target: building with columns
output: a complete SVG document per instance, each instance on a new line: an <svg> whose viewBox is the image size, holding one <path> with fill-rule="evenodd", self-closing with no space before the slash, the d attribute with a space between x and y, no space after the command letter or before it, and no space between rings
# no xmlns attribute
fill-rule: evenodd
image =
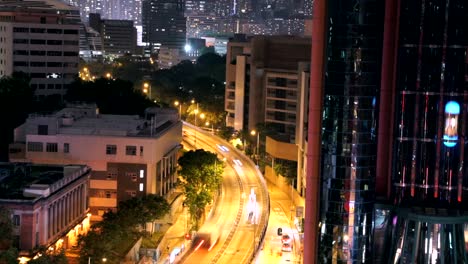
<svg viewBox="0 0 468 264"><path fill-rule="evenodd" d="M55 247L70 247L76 244L78 235L85 233L89 229L88 200L88 188L91 169L84 165L40 165L28 163L0 163L0 206L6 207L11 213L14 227L14 245L20 249L20 255L28 255L31 250L38 246Z"/></svg>
<svg viewBox="0 0 468 264"><path fill-rule="evenodd" d="M145 118L127 115L102 115L94 105L74 105L47 116L31 115L24 124L15 129L15 143L10 145L10 161L25 161L44 164L66 164L75 163L88 165L94 170L90 182L90 210L92 221L99 221L104 213L109 209L114 210L120 201L149 194L155 194L163 196L169 193L175 185L177 179L176 174L177 155L181 146L182 134L182 124L178 118L178 113L176 109L165 109L157 108L147 110Z"/></svg>

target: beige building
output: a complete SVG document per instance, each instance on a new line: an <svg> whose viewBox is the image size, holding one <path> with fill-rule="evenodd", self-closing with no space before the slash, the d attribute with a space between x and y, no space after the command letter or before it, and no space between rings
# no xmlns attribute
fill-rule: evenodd
<svg viewBox="0 0 468 264"><path fill-rule="evenodd" d="M67 87L74 79L78 73L79 53L79 25L80 21L79 10L57 0L50 0L34 1L34 5L28 1L12 0L14 1L0 1L0 77L10 75L16 71L21 71L29 74L31 78L31 86L35 91L36 96L40 97L55 94L65 95Z"/></svg>
<svg viewBox="0 0 468 264"><path fill-rule="evenodd" d="M176 175L177 153L181 146L182 134L182 124L179 120L177 110L156 108L147 111L145 119L137 116L107 115L100 114L94 106L71 106L49 116L30 116L24 124L15 129L15 143L10 146L10 161L25 161L37 163L58 164L86 164L93 169L93 175L90 182L90 211L92 215L92 220L98 220L106 210L116 208L119 201L146 194L157 194L163 196L171 191L177 180Z"/></svg>
<svg viewBox="0 0 468 264"><path fill-rule="evenodd" d="M297 161L298 165L296 189L302 194L304 184L304 150L308 103L310 48L311 42L310 38L287 36L256 36L248 38L239 35L228 42L226 65L226 82L225 109L227 113L227 126L232 126L236 130L253 131L258 124L265 124L275 128L276 136L274 140L264 142L267 153L273 158ZM294 154L277 156L275 151L268 152L276 147L266 145L270 142L281 145L295 150Z"/></svg>

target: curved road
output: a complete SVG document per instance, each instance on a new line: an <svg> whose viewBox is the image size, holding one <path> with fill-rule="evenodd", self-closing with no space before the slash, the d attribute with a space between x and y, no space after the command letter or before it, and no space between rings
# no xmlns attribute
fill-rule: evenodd
<svg viewBox="0 0 468 264"><path fill-rule="evenodd" d="M184 123L183 130L183 136L184 144L189 144L195 148L201 148L218 154L219 159L225 159L225 170L223 178L221 195L213 208L211 215L207 218L205 229L217 230L220 234L217 244L210 250L202 247L195 251L189 252L182 262L189 264L211 263L251 263L257 248L263 238L264 233L267 227L269 214L269 199L265 181L252 161L246 157L239 151L221 139L208 132L198 129L190 124Z"/></svg>

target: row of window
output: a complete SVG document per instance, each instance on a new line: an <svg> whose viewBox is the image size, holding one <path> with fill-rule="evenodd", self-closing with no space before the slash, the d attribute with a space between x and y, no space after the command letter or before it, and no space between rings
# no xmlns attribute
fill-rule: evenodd
<svg viewBox="0 0 468 264"><path fill-rule="evenodd" d="M70 73L51 73L37 72L33 72L35 73L31 73L28 75L32 78L45 78L62 79L60 78L68 79L72 79L74 78L76 74Z"/></svg>
<svg viewBox="0 0 468 264"><path fill-rule="evenodd" d="M14 61L13 64L13 66L26 67L30 66L31 67L46 67L44 66L51 67L64 67L77 68L79 64L75 63L71 63L55 62L34 61L29 62L27 61Z"/></svg>
<svg viewBox="0 0 468 264"><path fill-rule="evenodd" d="M18 27L14 27L13 30L13 32L20 33L39 33L58 34L67 34L78 35L79 33L79 31L78 30L70 29L61 29L47 28L49 29L41 28L34 28Z"/></svg>
<svg viewBox="0 0 468 264"><path fill-rule="evenodd" d="M126 146L126 152L125 150L126 155L131 156L136 156L137 154L137 146ZM117 145L106 145L106 154L109 155L116 155L117 153ZM143 146L140 146L140 156L143 156Z"/></svg>
<svg viewBox="0 0 468 264"><path fill-rule="evenodd" d="M13 53L15 55L22 55L29 56L27 55L36 56L78 56L78 52L70 51L63 51L65 52L57 51L47 51L47 52L43 50L30 50L32 51L24 50L14 50Z"/></svg>
<svg viewBox="0 0 468 264"><path fill-rule="evenodd" d="M48 83L50 84L32 84L30 85L33 90L40 89L38 90L51 89L63 89L65 86L65 90L66 88L67 90L69 85L56 84L52 84Z"/></svg>
<svg viewBox="0 0 468 264"><path fill-rule="evenodd" d="M80 43L76 40L63 40L65 41L59 40L55 40L35 39L15 39L14 38L13 43L18 44L23 44L42 45L67 45L72 45L76 46Z"/></svg>
<svg viewBox="0 0 468 264"><path fill-rule="evenodd" d="M27 145L27 151L30 152L43 152L44 150L44 146L43 142L28 142ZM46 143L46 152L58 152L58 144L56 143ZM69 153L70 149L70 147L69 143L64 143L63 148L63 152L65 153Z"/></svg>

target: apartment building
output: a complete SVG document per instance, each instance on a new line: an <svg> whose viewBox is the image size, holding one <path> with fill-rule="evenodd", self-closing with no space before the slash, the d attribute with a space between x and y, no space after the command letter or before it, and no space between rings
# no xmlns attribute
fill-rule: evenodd
<svg viewBox="0 0 468 264"><path fill-rule="evenodd" d="M31 78L31 85L35 92L36 96L41 97L56 94L64 95L68 86L74 79L78 71L79 53L79 10L57 0L27 1L0 1L0 77L10 75L17 70L28 73Z"/></svg>
<svg viewBox="0 0 468 264"><path fill-rule="evenodd" d="M10 161L26 161L38 163L57 164L66 164L73 163L86 164L94 170L90 183L90 210L93 221L100 220L103 213L107 210L116 208L119 201L148 194L157 194L163 196L169 193L176 183L176 171L177 155L181 145L182 135L182 124L179 120L177 110L156 108L147 111L146 117L118 115L101 115L95 106L85 105L73 105L49 116L31 115L24 124L15 129L15 142L10 147Z"/></svg>
<svg viewBox="0 0 468 264"><path fill-rule="evenodd" d="M28 256L33 249L38 246L68 248L76 244L78 235L85 233L89 229L90 217L88 213L88 190L91 171L89 167L84 165L42 165L27 163L0 163L0 205L8 209L12 215L12 219L14 227L14 246L20 249L20 255Z"/></svg>
<svg viewBox="0 0 468 264"><path fill-rule="evenodd" d="M253 130L258 123L273 123L277 125L279 133L289 138L288 141L293 142L295 137L296 117L302 109L299 103L301 86L299 81L303 72L308 71L308 63L310 55L310 39L297 37L283 36L256 36L248 38L238 35L229 41L227 50L226 71L226 84L225 109L227 113L227 124L237 130Z"/></svg>
<svg viewBox="0 0 468 264"><path fill-rule="evenodd" d="M264 136L258 138L260 148L264 149L270 158L297 162L296 180L294 187L301 196L305 191L305 151L308 112L310 57L310 39L301 37L281 36L263 36L245 37L245 35L235 35L227 44L225 109L228 113L226 119L227 126L232 126L236 130L250 131L255 130L258 124L264 124L275 129L275 137L262 140ZM265 175L269 180L274 180L273 170L266 168Z"/></svg>

